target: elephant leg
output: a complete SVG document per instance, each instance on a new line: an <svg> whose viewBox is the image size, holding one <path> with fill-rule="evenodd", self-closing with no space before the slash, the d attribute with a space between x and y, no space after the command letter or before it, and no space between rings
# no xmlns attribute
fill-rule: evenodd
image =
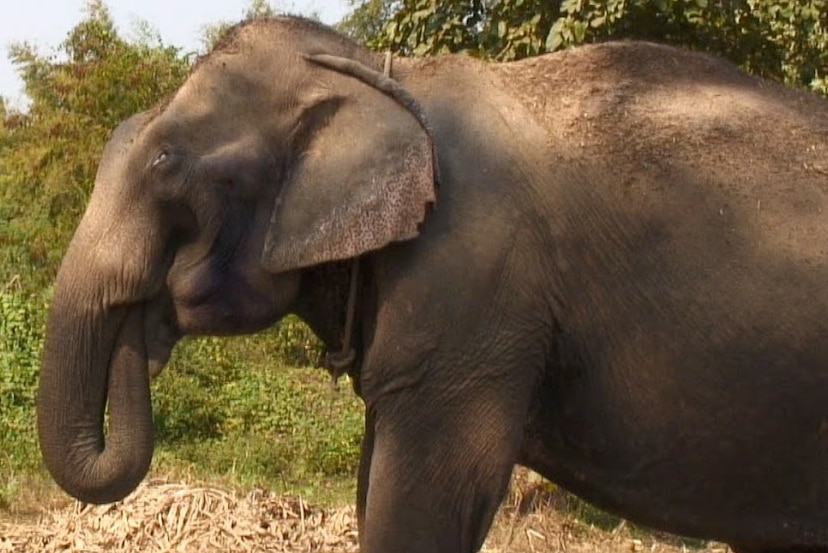
<svg viewBox="0 0 828 553"><path fill-rule="evenodd" d="M361 540L365 534L365 528L366 506L368 492L371 463L374 447L374 429L372 413L371 409L366 409L365 420L365 428L362 441L361 454L358 472L357 491L357 500L356 504L358 529L361 549L364 550L364 545Z"/></svg>
<svg viewBox="0 0 828 553"><path fill-rule="evenodd" d="M506 403L513 398L496 398L507 394L492 392L471 401L465 396L423 399L424 391L409 393L396 393L386 401L375 406L373 449L367 494L364 530L361 540L363 553L472 553L480 549L499 505L506 492L520 442L523 415Z"/></svg>

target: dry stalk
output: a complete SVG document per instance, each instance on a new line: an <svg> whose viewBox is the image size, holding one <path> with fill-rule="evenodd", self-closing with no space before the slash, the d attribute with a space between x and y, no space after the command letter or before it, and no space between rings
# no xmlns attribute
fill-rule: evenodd
<svg viewBox="0 0 828 553"><path fill-rule="evenodd" d="M105 506L74 504L68 508L46 512L36 524L0 524L0 553L67 552L90 553L161 553L276 553L350 553L358 551L357 523L353 506L329 511L309 505L302 498L277 495L257 488L243 497L224 490L151 480L122 502ZM518 470L510 498L501 509L482 551L486 553L607 553L649 551L655 553L676 553L689 551L683 544L634 533L632 526L620 522L614 529L600 530L580 521L564 509L558 492L546 484L528 480ZM705 548L690 550L696 553L727 553L726 546L711 543Z"/></svg>
<svg viewBox="0 0 828 553"><path fill-rule="evenodd" d="M262 552L349 553L357 551L356 521L352 507L329 511L307 505L300 497L281 497L262 490L255 490L243 498L224 490L155 481L143 485L133 494L120 503L103 506L93 506L76 503L67 509L45 513L38 523L22 525L0 525L0 552L30 553L79 552L87 553L110 552L120 553L209 552L258 553Z"/></svg>

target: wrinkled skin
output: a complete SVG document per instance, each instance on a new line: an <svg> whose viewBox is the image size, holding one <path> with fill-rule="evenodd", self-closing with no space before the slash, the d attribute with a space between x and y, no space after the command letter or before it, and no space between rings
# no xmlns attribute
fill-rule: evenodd
<svg viewBox="0 0 828 553"><path fill-rule="evenodd" d="M106 147L90 203L59 271L48 327L37 407L44 462L62 487L85 502L112 502L131 492L145 474L153 451L148 375L158 372L183 334L238 334L263 329L291 311L303 317L332 349L340 346L352 258L361 257L354 337L358 357L350 372L366 407L366 429L359 478L358 508L363 552L469 552L479 550L516 462L526 465L596 504L638 522L673 532L725 541L742 553L828 551L828 203L828 101L744 76L720 59L642 43L605 44L506 65L490 65L465 57L395 61L391 82L381 77L381 61L325 28L301 20L279 19L240 26L166 104L123 123ZM106 441L102 429L106 401L111 415Z"/></svg>

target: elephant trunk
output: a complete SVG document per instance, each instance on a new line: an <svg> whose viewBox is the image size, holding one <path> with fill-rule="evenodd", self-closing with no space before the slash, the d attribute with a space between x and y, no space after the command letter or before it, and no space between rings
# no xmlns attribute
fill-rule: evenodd
<svg viewBox="0 0 828 553"><path fill-rule="evenodd" d="M59 485L67 492L81 501L99 504L120 500L134 490L149 470L153 449L153 433L143 304L121 307L107 306L99 291L79 290L63 274L59 274L55 295L49 315L37 401L38 430L41 449L45 464ZM104 436L104 417L107 400L109 404L108 433Z"/></svg>

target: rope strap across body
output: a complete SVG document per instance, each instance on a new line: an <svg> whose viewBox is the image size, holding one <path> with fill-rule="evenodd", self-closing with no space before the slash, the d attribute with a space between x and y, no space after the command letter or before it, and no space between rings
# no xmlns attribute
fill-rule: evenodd
<svg viewBox="0 0 828 553"><path fill-rule="evenodd" d="M347 372L355 360L356 352L352 344L357 295L359 280L359 266L360 260L358 256L351 261L351 271L342 346L340 350L326 355L325 363L329 367L335 385L340 377ZM386 51L383 72L384 76L390 78L392 69L392 52Z"/></svg>

